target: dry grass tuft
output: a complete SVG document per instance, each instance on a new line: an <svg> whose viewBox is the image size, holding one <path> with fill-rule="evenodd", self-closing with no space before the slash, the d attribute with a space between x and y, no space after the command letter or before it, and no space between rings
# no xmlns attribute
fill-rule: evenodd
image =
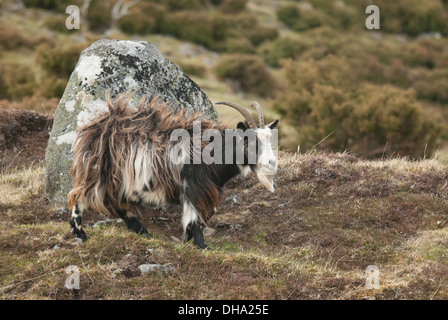
<svg viewBox="0 0 448 320"><path fill-rule="evenodd" d="M7 299L213 299L442 299L448 295L446 272L448 237L447 230L446 175L447 167L436 158L420 161L409 161L403 158L372 161L361 160L348 153L336 154L318 152L303 154L279 152L280 167L276 180L276 192L272 194L261 186L253 175L230 182L224 202L209 225L217 231L206 239L213 251L200 251L190 245L171 240L181 235L180 208L169 208L164 211L149 208L143 221L153 236L148 240L129 232L122 223L108 224L94 229L93 223L106 217L93 213L87 213L84 219L90 239L82 245L77 244L70 233L67 213L48 202L43 194L43 165L33 165L5 170L0 179L0 264L0 296ZM144 263L171 263L176 271L163 275L141 276L137 266ZM67 265L78 265L81 271L81 291L64 290ZM380 290L366 290L364 269L370 265L377 265L380 270Z"/></svg>

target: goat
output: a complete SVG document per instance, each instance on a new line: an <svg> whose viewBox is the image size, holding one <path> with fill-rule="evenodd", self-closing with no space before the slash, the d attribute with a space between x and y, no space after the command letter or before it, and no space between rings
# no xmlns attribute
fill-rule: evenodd
<svg viewBox="0 0 448 320"><path fill-rule="evenodd" d="M77 237L85 241L87 237L81 222L83 211L88 209L121 217L125 222L128 229L149 238L148 232L139 220L143 206L148 204L161 205L175 203L183 205L182 221L184 242L193 239L194 244L201 249L207 248L203 236L202 229L215 212L218 205L222 198L224 185L235 176L253 171L263 185L273 192L273 174L277 167L277 160L272 149L270 138L273 130L279 124L277 120L265 126L262 109L255 101L252 106L257 109L259 120L258 126L249 112L240 105L230 102L217 102L238 110L246 120L237 124L239 132L252 132L256 139L250 143L247 137L243 138L243 144L238 145L234 140L225 142L222 146L223 157L228 147L232 147L232 163L175 163L171 151L178 143L169 138L175 129L183 129L191 136L195 129L195 121L200 121L200 131L213 130L224 136L227 129L225 125L213 120L202 119L199 112L187 117L187 110L173 111L168 103L158 103L158 97L149 102L145 97L140 100L137 108L129 107L129 95L125 94L119 97L114 103L106 96L109 111L77 129L77 137L72 147L73 159L71 170L73 188L68 194L71 231ZM238 164L235 160L238 152L242 152L244 159ZM208 144L201 142L200 151ZM252 154L256 160L251 163L249 159ZM191 147L186 154L192 156ZM251 147L255 147L255 152L250 153Z"/></svg>

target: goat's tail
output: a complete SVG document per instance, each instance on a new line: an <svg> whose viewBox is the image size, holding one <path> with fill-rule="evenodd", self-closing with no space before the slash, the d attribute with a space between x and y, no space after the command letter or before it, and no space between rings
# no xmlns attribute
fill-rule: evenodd
<svg viewBox="0 0 448 320"><path fill-rule="evenodd" d="M83 208L92 210L108 214L115 214L120 205L118 194L122 178L120 168L122 168L125 161L126 154L127 142L117 138L117 120L126 116L129 112L126 107L128 103L129 95L124 95L113 104L107 95L106 99L110 110L91 122L81 127L77 131L77 137L72 147L73 157L71 172L71 176L73 180L73 188L68 194L68 199L70 210L78 204L82 204Z"/></svg>

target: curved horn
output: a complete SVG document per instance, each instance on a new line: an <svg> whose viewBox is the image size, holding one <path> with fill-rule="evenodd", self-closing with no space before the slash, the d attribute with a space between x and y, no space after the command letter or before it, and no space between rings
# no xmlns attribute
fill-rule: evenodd
<svg viewBox="0 0 448 320"><path fill-rule="evenodd" d="M239 105L235 103L229 102L217 102L216 104L226 105L231 107L235 109L241 113L247 122L250 128L254 130L258 128L257 127L254 119L252 116L246 109Z"/></svg>
<svg viewBox="0 0 448 320"><path fill-rule="evenodd" d="M256 108L257 112L258 112L259 126L261 128L263 128L265 125L263 113L262 109L258 102L254 101L253 101L251 105L252 107Z"/></svg>

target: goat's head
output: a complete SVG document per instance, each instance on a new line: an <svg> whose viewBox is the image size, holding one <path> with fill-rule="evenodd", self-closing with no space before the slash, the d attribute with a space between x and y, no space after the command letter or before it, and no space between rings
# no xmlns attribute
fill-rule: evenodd
<svg viewBox="0 0 448 320"><path fill-rule="evenodd" d="M262 108L258 103L254 101L251 106L257 110L259 121L258 126L250 113L244 108L236 103L228 102L219 102L216 104L221 104L229 106L239 111L246 120L238 123L237 128L245 132L248 130L252 130L256 138L254 141L249 141L245 139L245 161L242 172L246 168L250 168L256 175L259 180L266 188L272 192L274 192L274 184L273 177L277 169L278 163L275 154L272 142L273 135L275 137L273 130L277 127L279 120L276 120L269 124L265 124ZM251 163L248 153L252 149L248 146L251 144L255 144L253 149L255 153L255 161Z"/></svg>

